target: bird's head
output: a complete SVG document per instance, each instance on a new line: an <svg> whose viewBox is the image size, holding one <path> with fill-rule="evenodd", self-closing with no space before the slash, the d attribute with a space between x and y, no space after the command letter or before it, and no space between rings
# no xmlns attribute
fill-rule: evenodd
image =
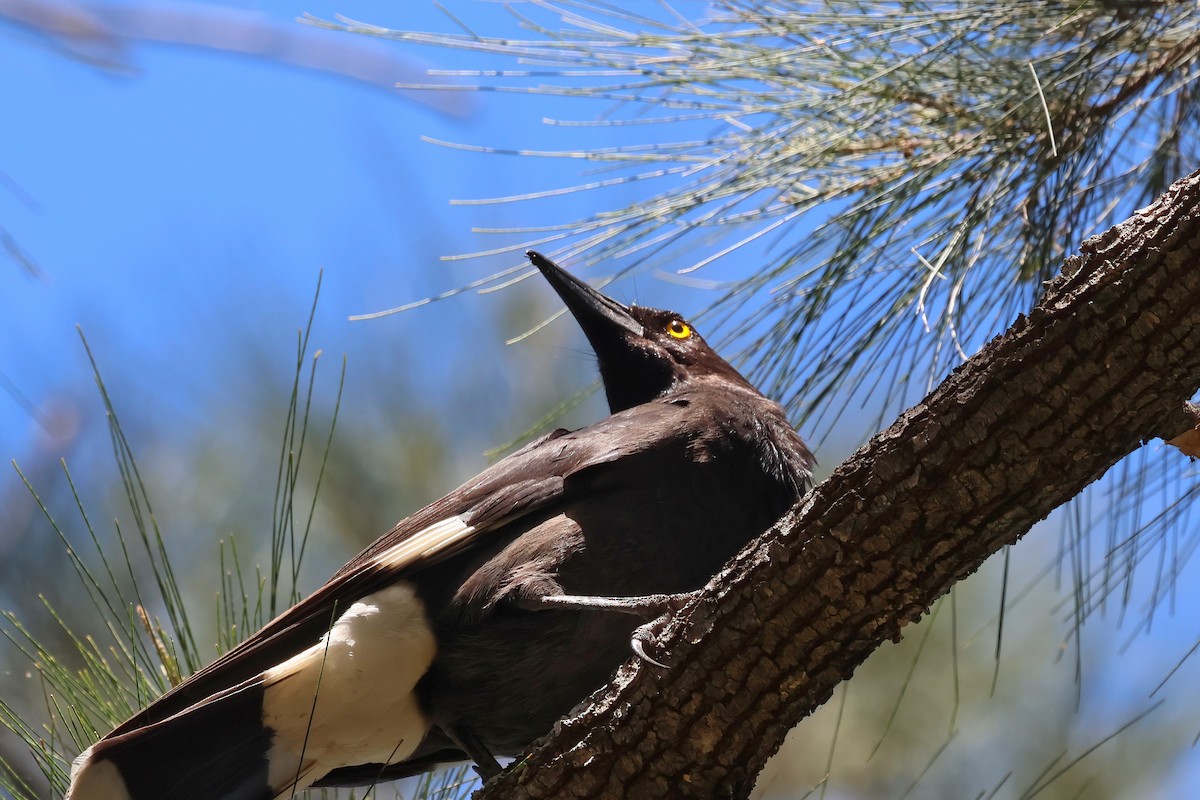
<svg viewBox="0 0 1200 800"><path fill-rule="evenodd" d="M559 295L586 335L596 355L610 408L613 413L662 397L702 376L719 375L743 386L753 388L732 366L713 351L691 325L675 312L645 307L628 307L606 296L565 271L549 259L534 251L526 253Z"/></svg>

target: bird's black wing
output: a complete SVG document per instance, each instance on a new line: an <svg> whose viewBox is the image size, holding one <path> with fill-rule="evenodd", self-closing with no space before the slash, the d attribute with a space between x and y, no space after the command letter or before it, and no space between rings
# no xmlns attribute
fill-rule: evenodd
<svg viewBox="0 0 1200 800"><path fill-rule="evenodd" d="M362 551L313 594L279 615L248 639L171 690L109 734L109 738L164 719L247 682L319 642L338 616L357 600L472 545L478 538L528 514L548 511L569 499L568 477L665 444L682 423L681 409L667 402L657 402L633 408L576 431L557 430L501 460L449 494L408 517Z"/></svg>

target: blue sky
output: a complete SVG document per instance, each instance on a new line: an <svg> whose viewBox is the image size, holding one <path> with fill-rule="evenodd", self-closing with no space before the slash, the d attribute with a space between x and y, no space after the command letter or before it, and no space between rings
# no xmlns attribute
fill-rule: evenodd
<svg viewBox="0 0 1200 800"><path fill-rule="evenodd" d="M1 273L0 367L11 386L35 406L87 373L74 327L81 324L103 359L118 356L159 387L175 384L165 401L203 404L205 367L226 356L223 331L248 331L287 346L308 305L320 269L326 271L322 306L326 350L351 353L378 337L412 335L406 326L429 327L439 310L372 323L348 323L347 316L412 301L487 273L495 264L444 265L436 259L477 246L468 229L506 214L450 207L449 199L506 193L518 170L528 174L541 166L516 164L514 159L472 157L419 141L422 134L457 140L498 141L512 121L469 95L458 95L469 115L449 119L385 90L259 60L164 45L133 45L121 55L130 74L113 74L70 59L6 29L0 68L21 80L6 81L0 92L9 121L0 132L1 167L18 191L0 191L0 222L41 271L35 278L11 262ZM34 432L20 401L0 396L0 451L19 454ZM357 38L368 49L378 43Z"/></svg>
<svg viewBox="0 0 1200 800"><path fill-rule="evenodd" d="M448 264L437 259L506 242L470 234L470 227L545 223L536 205L452 206L449 201L507 195L562 184L562 162L467 153L423 142L421 137L500 147L587 147L603 142L608 133L541 125L542 116L575 116L581 109L545 98L457 93L432 99L454 103L462 114L448 117L388 90L262 60L191 48L132 43L120 53L121 70L102 70L72 59L18 28L1 28L0 69L14 77L0 88L9 123L0 128L0 165L11 187L0 189L0 223L41 271L33 277L11 262L0 274L0 372L22 399L0 394L0 451L20 454L35 434L25 402L39 407L61 387L88 375L74 326L81 325L103 359L118 354L158 386L176 384L162 401L203 404L205 366L227 355L222 338L233 330L279 339L288 350L321 269L326 273L319 319L328 320L321 346L354 360L382 336L407 338L440 325L443 312L462 320L486 307L487 298L467 297L384 321L351 323L346 318L436 294L520 261L515 255ZM306 11L330 19L337 13L382 24L452 30L452 23L431 5L411 3L382 14L376 5L308 5L272 12L281 25ZM481 63L470 53L403 48L340 32L305 31L393 58L400 70ZM707 304L665 284L642 281L623 290L651 304L683 304L684 311ZM612 192L556 198L551 207L555 222L584 215L614 198ZM494 4L466 4L462 12L481 25L516 31L510 16Z"/></svg>

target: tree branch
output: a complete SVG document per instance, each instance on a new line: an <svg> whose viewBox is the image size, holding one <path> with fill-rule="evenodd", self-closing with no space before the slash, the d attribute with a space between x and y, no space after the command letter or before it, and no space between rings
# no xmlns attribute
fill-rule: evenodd
<svg viewBox="0 0 1200 800"><path fill-rule="evenodd" d="M941 595L1144 442L1155 437L1171 438L1195 423L1183 405L1200 385L1200 176L1199 171L1178 182L1158 201L1104 234L1085 241L1034 310L951 374L936 390L847 460L777 526L742 551L666 631L664 647L674 667L666 671L632 661L480 794L478 798L744 797L788 730L813 711L886 639L895 639Z"/></svg>
<svg viewBox="0 0 1200 800"><path fill-rule="evenodd" d="M0 0L0 23L9 23L43 36L67 54L99 68L122 73L131 73L130 47L140 42L153 42L240 54L350 79L387 90L446 115L464 117L472 112L472 104L457 92L397 90L397 84L420 84L429 87L445 82L411 60L397 55L393 50L361 37L332 36L328 30L275 21L263 13L203 3L108 3L89 0Z"/></svg>

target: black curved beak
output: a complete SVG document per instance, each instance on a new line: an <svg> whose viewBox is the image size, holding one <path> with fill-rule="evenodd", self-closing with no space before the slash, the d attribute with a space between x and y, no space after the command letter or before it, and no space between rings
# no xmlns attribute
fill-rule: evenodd
<svg viewBox="0 0 1200 800"><path fill-rule="evenodd" d="M564 270L548 258L535 251L530 250L525 253L534 266L538 268L563 301L587 336L594 349L603 348L614 335L630 334L641 338L644 334L644 328L631 314L629 308L606 296Z"/></svg>

